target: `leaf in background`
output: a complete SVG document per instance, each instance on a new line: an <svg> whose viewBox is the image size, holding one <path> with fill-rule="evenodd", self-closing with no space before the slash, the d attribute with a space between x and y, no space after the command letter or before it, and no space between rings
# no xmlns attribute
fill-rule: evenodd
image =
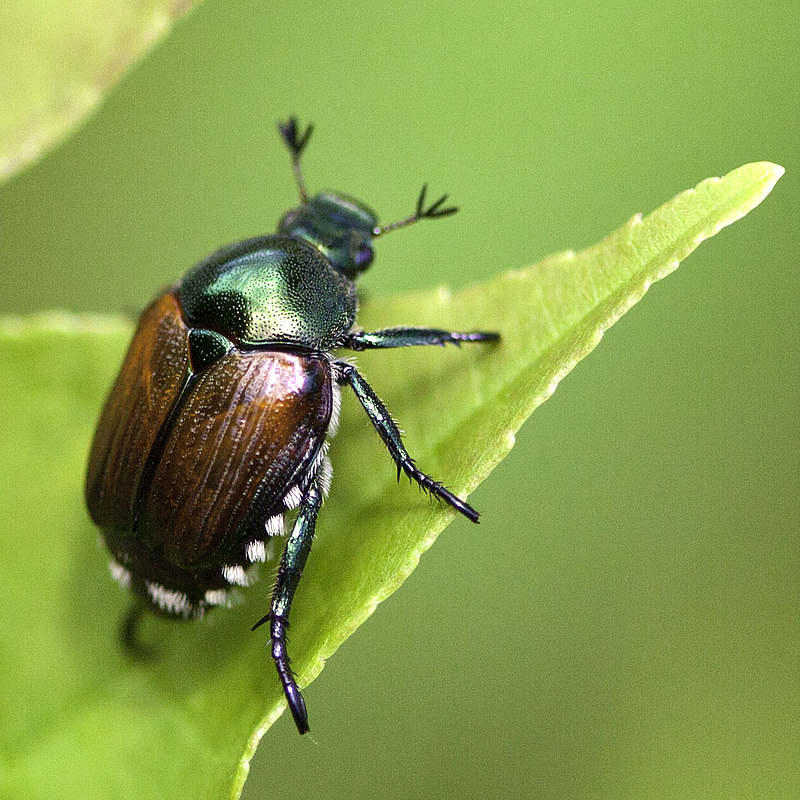
<svg viewBox="0 0 800 800"><path fill-rule="evenodd" d="M63 138L99 105L104 95L137 59L143 57L170 29L174 21L192 7L195 0L85 0L79 3L56 0L5 0L0 6L0 76L0 183L35 159Z"/></svg>
<svg viewBox="0 0 800 800"><path fill-rule="evenodd" d="M53 315L0 322L0 413L0 584L5 595L0 607L0 720L0 796L19 798L112 796L190 798L239 797L257 742L285 706L262 634L248 629L263 613L271 582L266 578L250 588L241 605L189 625L146 619L143 637L158 644L161 656L155 664L135 665L123 660L113 636L128 600L107 576L106 557L82 506L82 474L94 421L130 335L130 326L116 320ZM401 323L502 331L502 345L364 353L358 358L362 370L406 430L409 449L423 467L463 495L472 490L512 448L515 431L569 370L599 342L603 332L642 296L652 282L671 272L700 242L748 212L765 197L784 170L760 162L699 184L643 219L636 217L600 244L580 253L563 253L453 296L441 289L372 302L361 310L360 321L367 329ZM331 449L337 477L318 526L318 539L293 609L291 651L301 686L313 679L342 642L400 585L455 513L396 483L393 465L353 397L347 397L341 430Z"/></svg>

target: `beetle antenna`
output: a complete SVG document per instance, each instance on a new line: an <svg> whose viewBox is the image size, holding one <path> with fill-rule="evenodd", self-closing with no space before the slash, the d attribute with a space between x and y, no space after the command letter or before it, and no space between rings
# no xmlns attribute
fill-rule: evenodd
<svg viewBox="0 0 800 800"><path fill-rule="evenodd" d="M401 228L405 227L423 219L433 219L448 216L455 213L459 210L456 206L452 206L441 208L448 198L448 194L444 194L436 201L426 208L425 204L428 185L426 182L422 187L418 199L415 213L410 217L388 225L375 227L372 232L372 237L377 237L385 233Z"/></svg>
<svg viewBox="0 0 800 800"><path fill-rule="evenodd" d="M290 152L292 160L292 165L300 198L303 203L308 202L308 194L305 187L300 160L301 155L310 138L314 128L313 123L309 123L303 132L299 134L298 121L296 117L291 117L285 122L278 122L277 127L282 139Z"/></svg>

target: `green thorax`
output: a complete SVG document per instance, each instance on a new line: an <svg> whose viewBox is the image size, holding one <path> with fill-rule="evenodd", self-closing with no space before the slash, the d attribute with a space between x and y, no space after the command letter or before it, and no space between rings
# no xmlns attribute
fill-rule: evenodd
<svg viewBox="0 0 800 800"><path fill-rule="evenodd" d="M296 346L321 352L335 348L354 323L357 304L354 284L347 276L333 266L320 249L295 236L276 235L254 238L226 247L203 260L187 273L176 288L188 326L213 331L244 347L258 347L272 344Z"/></svg>

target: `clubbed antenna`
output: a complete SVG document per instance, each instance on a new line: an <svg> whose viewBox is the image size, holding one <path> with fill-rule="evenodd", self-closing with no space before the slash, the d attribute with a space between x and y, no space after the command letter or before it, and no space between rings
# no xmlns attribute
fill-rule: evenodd
<svg viewBox="0 0 800 800"><path fill-rule="evenodd" d="M448 216L457 212L458 208L454 206L442 208L442 205L449 199L446 193L426 209L425 204L428 185L427 183L422 186L420 194L417 201L416 211L413 215L403 220L384 226L374 228L371 236L376 237L390 231L405 227L423 219L433 219Z"/></svg>
<svg viewBox="0 0 800 800"><path fill-rule="evenodd" d="M298 129L298 121L296 117L291 117L285 122L279 122L277 126L280 134L291 155L294 174L300 198L303 203L307 202L308 196L305 186L300 163L300 157L311 136L314 127L313 123L309 123L301 135Z"/></svg>

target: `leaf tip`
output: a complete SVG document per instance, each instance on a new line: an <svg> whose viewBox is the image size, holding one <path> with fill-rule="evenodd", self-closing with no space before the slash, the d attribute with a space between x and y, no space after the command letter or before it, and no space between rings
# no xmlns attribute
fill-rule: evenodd
<svg viewBox="0 0 800 800"><path fill-rule="evenodd" d="M745 178L749 178L756 182L760 190L757 194L757 202L760 202L772 189L777 182L783 175L785 171L783 166L767 161L748 163L731 172L726 178L741 175Z"/></svg>

